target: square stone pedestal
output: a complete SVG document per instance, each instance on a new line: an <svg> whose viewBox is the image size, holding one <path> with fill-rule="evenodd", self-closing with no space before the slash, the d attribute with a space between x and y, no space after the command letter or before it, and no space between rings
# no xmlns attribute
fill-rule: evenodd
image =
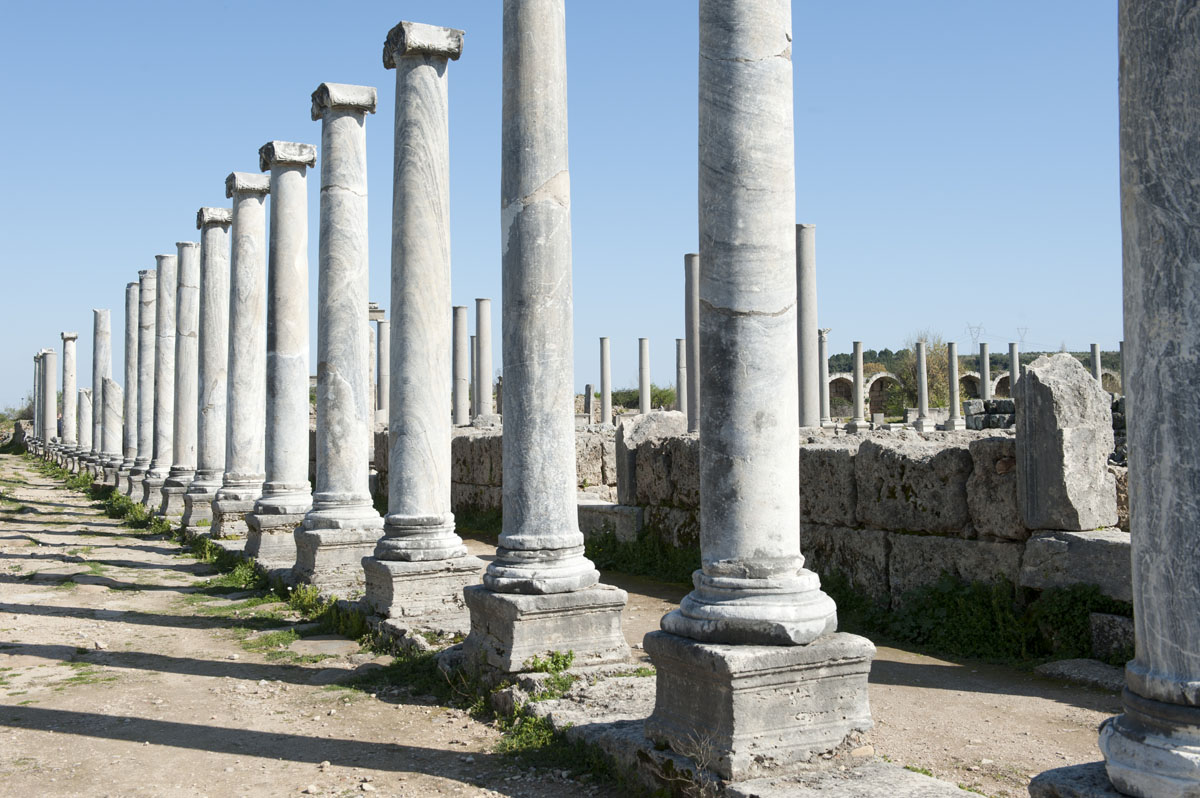
<svg viewBox="0 0 1200 798"><path fill-rule="evenodd" d="M99 481L105 486L115 487L118 485L119 465L104 465L98 475Z"/></svg>
<svg viewBox="0 0 1200 798"><path fill-rule="evenodd" d="M199 527L200 522L207 521L210 526L213 519L212 506L216 493L216 487L200 486L193 483L188 489L184 496L184 510L181 525L186 530L193 530Z"/></svg>
<svg viewBox="0 0 1200 798"><path fill-rule="evenodd" d="M246 537L248 532L246 521L246 515L252 512L257 498L228 497L219 495L212 501L212 526L211 533L212 537L230 539Z"/></svg>
<svg viewBox="0 0 1200 798"><path fill-rule="evenodd" d="M844 425L844 431L853 434L869 431L871 427L869 422L865 421L856 421L852 420Z"/></svg>
<svg viewBox="0 0 1200 798"><path fill-rule="evenodd" d="M132 495L130 491L130 481L131 469L122 468L117 470L116 481L116 492L128 496Z"/></svg>
<svg viewBox="0 0 1200 798"><path fill-rule="evenodd" d="M945 431L957 431L966 429L966 424L965 419L961 417L955 418L948 418L941 424L941 429Z"/></svg>
<svg viewBox="0 0 1200 798"><path fill-rule="evenodd" d="M463 646L465 663L475 663L482 659L489 666L505 673L521 672L532 657L543 656L553 651L574 653L574 665L583 666L626 661L631 653L621 631L621 613L627 601L626 591L606 584L574 592L539 595L496 593L480 584L464 588L463 596L470 613L470 632Z"/></svg>
<svg viewBox="0 0 1200 798"><path fill-rule="evenodd" d="M366 602L375 613L393 619L411 619L417 622L427 619L442 627L453 628L466 632L469 628L469 618L463 598L463 591L467 586L479 584L485 563L477 557L466 556L451 559L418 562L381 560L372 556L363 558L361 562L365 576Z"/></svg>
<svg viewBox="0 0 1200 798"><path fill-rule="evenodd" d="M161 492L166 477L156 477L148 474L143 480L142 485L142 494L140 498L141 503L154 515L161 506L162 498Z"/></svg>
<svg viewBox="0 0 1200 798"><path fill-rule="evenodd" d="M919 432L928 432L935 431L938 429L938 425L932 418L919 419L913 421L913 428Z"/></svg>
<svg viewBox="0 0 1200 798"><path fill-rule="evenodd" d="M808 769L824 754L858 744L856 736L872 727L868 698L868 677L875 648L866 638L840 633L826 635L805 646L722 645L702 643L657 630L644 637L644 648L657 670L655 709L645 723L645 735L656 742L666 742L675 753L707 761L707 768L725 779L735 781Z"/></svg>
<svg viewBox="0 0 1200 798"><path fill-rule="evenodd" d="M164 483L161 492L162 503L159 511L162 516L181 517L186 509L184 499L188 486L168 478Z"/></svg>
<svg viewBox="0 0 1200 798"><path fill-rule="evenodd" d="M296 529L294 538L296 553L293 576L296 583L306 583L343 598L357 597L364 587L363 561L374 553L376 544L383 535L383 520L377 516L377 524L337 528L311 528L308 523Z"/></svg>
<svg viewBox="0 0 1200 798"><path fill-rule="evenodd" d="M305 513L260 514L248 511L244 516L246 532L245 556L253 558L268 571L280 569L291 569L297 563L297 551L295 539L295 533L304 520Z"/></svg>

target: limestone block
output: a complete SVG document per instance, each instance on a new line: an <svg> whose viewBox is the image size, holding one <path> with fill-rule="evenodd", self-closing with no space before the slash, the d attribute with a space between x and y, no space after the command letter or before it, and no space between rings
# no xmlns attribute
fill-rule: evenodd
<svg viewBox="0 0 1200 798"><path fill-rule="evenodd" d="M469 619L461 593L467 585L478 584L484 563L476 557L468 556L447 560L415 562L378 560L374 556L362 558L365 589L364 600L376 614L390 618L416 619L424 624L433 624L465 632L469 629Z"/></svg>
<svg viewBox="0 0 1200 798"><path fill-rule="evenodd" d="M582 497L578 501L578 516L580 530L586 539L612 532L618 541L630 542L635 541L643 526L643 508L626 506L612 502Z"/></svg>
<svg viewBox="0 0 1200 798"><path fill-rule="evenodd" d="M1135 642L1133 619L1125 616L1106 613L1091 613L1089 619L1093 657L1107 661L1121 657L1127 657L1132 654Z"/></svg>
<svg viewBox="0 0 1200 798"><path fill-rule="evenodd" d="M966 491L966 482L972 470L972 459L966 444L949 444L940 442L889 440L883 441L867 440L861 445L855 458L857 497L857 523L868 527L900 531L962 534L969 521Z"/></svg>
<svg viewBox="0 0 1200 798"><path fill-rule="evenodd" d="M615 451L617 466L618 503L629 505L637 504L636 450L641 444L651 440L686 433L686 414L675 411L661 411L622 418L616 433Z"/></svg>
<svg viewBox="0 0 1200 798"><path fill-rule="evenodd" d="M1103 529L1083 532L1073 531L1044 532L1036 534L1027 542L1020 575L1020 584L1025 587L1043 589L1081 584L1095 584L1106 595L1122 601L1131 601L1131 553L1130 535L1117 529Z"/></svg>
<svg viewBox="0 0 1200 798"><path fill-rule="evenodd" d="M645 733L652 741L666 743L677 753L696 758L709 752L708 769L725 779L737 781L767 774L775 775L804 768L830 752L841 750L872 726L868 702L867 679L875 649L867 639L838 632L823 636L805 646L718 645L701 643L657 630L644 637L644 648L657 670L655 712L645 721Z"/></svg>
<svg viewBox="0 0 1200 798"><path fill-rule="evenodd" d="M983 413L990 414L1006 414L1010 415L1016 413L1015 404L1013 398L995 398L983 401L984 409Z"/></svg>
<svg viewBox="0 0 1200 798"><path fill-rule="evenodd" d="M980 399L970 399L963 402L964 414L968 416L983 414L985 412L984 407L984 400Z"/></svg>
<svg viewBox="0 0 1200 798"><path fill-rule="evenodd" d="M857 484L855 470L855 459L860 442L856 441L848 444L830 444L804 445L799 448L799 467L800 521L846 527L856 526Z"/></svg>
<svg viewBox="0 0 1200 798"><path fill-rule="evenodd" d="M698 433L691 433L665 438L661 442L669 462L670 490L669 504L675 507L693 509L698 512L700 505L700 475L699 464L700 450Z"/></svg>
<svg viewBox="0 0 1200 798"><path fill-rule="evenodd" d="M843 573L854 586L877 601L888 601L890 594L888 561L891 533L881 530L852 528L814 524L801 524L800 531L801 551L805 559L805 567L822 574Z"/></svg>
<svg viewBox="0 0 1200 798"><path fill-rule="evenodd" d="M937 536L892 534L890 538L890 550L888 579L893 607L900 605L904 593L916 587L937 582L942 570L964 581L996 582L1002 579L1017 584L1021 573L1022 545L1016 542L967 540Z"/></svg>
<svg viewBox="0 0 1200 798"><path fill-rule="evenodd" d="M698 546L700 530L699 519L699 508L680 508L656 505L643 508L645 526L653 530L665 540L676 546Z"/></svg>
<svg viewBox="0 0 1200 798"><path fill-rule="evenodd" d="M493 486L465 484L456 482L451 484L451 506L452 512L471 511L483 511L500 510L502 506L502 488Z"/></svg>
<svg viewBox="0 0 1200 798"><path fill-rule="evenodd" d="M974 464L966 485L967 500L971 523L977 535L984 537L1018 540L1026 540L1030 534L1020 521L1017 505L1015 442L1012 438L991 437L974 440L967 444Z"/></svg>
<svg viewBox="0 0 1200 798"><path fill-rule="evenodd" d="M469 429L456 429L453 435L451 448L452 456L451 479L453 483L500 486L502 482L502 432L500 428Z"/></svg>
<svg viewBox="0 0 1200 798"><path fill-rule="evenodd" d="M576 466L578 486L582 488L597 485L604 484L603 467L603 437L600 433L588 431L582 428L577 428L575 437L576 451Z"/></svg>
<svg viewBox="0 0 1200 798"><path fill-rule="evenodd" d="M602 425L603 444L602 451L602 472L603 484L615 488L617 484L616 450L615 429L608 425Z"/></svg>
<svg viewBox="0 0 1200 798"><path fill-rule="evenodd" d="M1114 445L1111 417L1111 398L1076 358L1066 353L1040 357L1030 365L1017 386L1017 457L1018 503L1025 527L1035 530L1088 530L1117 525L1115 480L1105 467Z"/></svg>
<svg viewBox="0 0 1200 798"><path fill-rule="evenodd" d="M1129 513L1129 491L1128 467L1109 464L1107 468L1114 478L1116 491L1117 517L1118 515L1117 527L1126 532L1130 532Z"/></svg>
<svg viewBox="0 0 1200 798"><path fill-rule="evenodd" d="M1049 770L1037 775L1028 786L1030 798L1127 798L1113 787L1108 777L1104 762L1095 762Z"/></svg>

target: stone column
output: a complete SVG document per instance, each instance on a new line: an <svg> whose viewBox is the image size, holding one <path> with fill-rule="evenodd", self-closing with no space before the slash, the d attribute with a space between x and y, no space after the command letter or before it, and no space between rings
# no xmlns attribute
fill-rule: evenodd
<svg viewBox="0 0 1200 798"><path fill-rule="evenodd" d="M570 201L567 136L565 0L505 0L503 7L502 173L501 184L504 373L508 408L503 438L503 527L495 560L488 565L482 585L469 586L463 591L471 616L471 631L464 645L468 658L486 657L488 666L511 672L523 669L530 656L549 647L573 651L579 665L626 659L629 651L621 633L620 614L626 600L625 591L598 585L599 573L584 555L583 538L578 526L574 415Z"/></svg>
<svg viewBox="0 0 1200 798"><path fill-rule="evenodd" d="M391 309L396 324L393 353L394 380L389 423L389 494L384 536L362 563L366 576L366 601L377 613L391 617L438 617L451 628L466 629L461 589L476 582L484 563L467 555L451 512L451 419L446 419L446 385L463 383L452 371L452 348L466 344L466 309L456 310L449 320L444 309L451 304L448 85L448 61L459 59L463 48L463 31L401 21L388 34L384 48L384 67L396 70L391 269ZM487 344L487 372L490 376L490 302L479 300L479 340ZM461 327L455 342L451 327Z"/></svg>
<svg viewBox="0 0 1200 798"><path fill-rule="evenodd" d="M199 295L200 283L200 242L177 242L177 272L173 426L172 443L173 456L170 471L161 491L162 501L161 514L165 516L182 516L185 509L184 495L195 476L197 459Z"/></svg>
<svg viewBox="0 0 1200 798"><path fill-rule="evenodd" d="M267 246L264 204L271 184L266 176L235 171L226 177L226 196L232 200L229 325L226 409L227 417L225 467L222 484L212 504L212 535L219 538L244 536L247 531L245 517L261 494L264 477L266 337L265 315Z"/></svg>
<svg viewBox="0 0 1200 798"><path fill-rule="evenodd" d="M468 308L464 306L454 306L452 312L453 338L453 355L452 422L456 427L470 424L470 400L469 396L470 380L470 358L468 328Z"/></svg>
<svg viewBox="0 0 1200 798"><path fill-rule="evenodd" d="M35 441L40 441L41 437L42 424L41 401L41 360L42 352L40 351L33 356L34 366L33 391L32 393L33 433Z"/></svg>
<svg viewBox="0 0 1200 798"><path fill-rule="evenodd" d="M79 438L79 450L81 454L90 451L94 427L92 423L92 389L79 389L77 408L78 415L77 426ZM84 470L84 466L81 462L76 468L80 471Z"/></svg>
<svg viewBox="0 0 1200 798"><path fill-rule="evenodd" d="M131 495L129 478L137 457L137 406L138 342L140 303L140 282L127 283L125 299L124 392L122 451L122 460L119 466L116 485L117 490L127 496Z"/></svg>
<svg viewBox="0 0 1200 798"><path fill-rule="evenodd" d="M143 480L142 503L149 508L160 509L162 502L161 490L169 474L173 458L175 366L176 303L177 283L177 255L164 254L156 256L157 267L156 288L155 358L153 437L152 459Z"/></svg>
<svg viewBox="0 0 1200 798"><path fill-rule="evenodd" d="M699 393L700 374L699 355L699 307L700 255L692 253L684 255L685 269L685 335L687 350L688 383L687 388L688 403L687 408L688 432L697 432L699 427L700 398Z"/></svg>
<svg viewBox="0 0 1200 798"><path fill-rule="evenodd" d="M1118 16L1120 51L1120 132L1124 279L1125 340L1129 343L1128 392L1134 412L1127 412L1136 656L1126 667L1125 712L1101 726L1100 743L1110 779L1120 791L1133 796L1200 796L1200 630L1200 551L1194 543L1200 515L1193 488L1200 479L1200 437L1194 425L1164 423L1165 418L1192 419L1200 412L1200 398L1191 379L1195 372L1194 353L1200 344L1200 288L1194 279L1200 259L1197 232L1200 228L1200 40L1200 15L1195 7L1165 0L1120 0Z"/></svg>
<svg viewBox="0 0 1200 798"><path fill-rule="evenodd" d="M644 414L651 412L651 386L649 352L649 340L645 338L638 338L639 354L638 360L639 368L639 413Z"/></svg>
<svg viewBox="0 0 1200 798"><path fill-rule="evenodd" d="M368 341L368 362L367 371L369 392L366 398L373 419L377 406L379 387L377 380L378 349L376 329L373 319L369 319L367 327Z"/></svg>
<svg viewBox="0 0 1200 798"><path fill-rule="evenodd" d="M1121 391L1122 396L1127 395L1126 381L1125 354L1125 343L1123 340L1119 342L1119 348Z"/></svg>
<svg viewBox="0 0 1200 798"><path fill-rule="evenodd" d="M820 423L823 428L832 426L830 411L829 378L828 366L827 337L832 328L823 328L818 330L818 350L820 405Z"/></svg>
<svg viewBox="0 0 1200 798"><path fill-rule="evenodd" d="M470 414L472 418L476 415L479 403L478 396L477 364L478 356L477 337L474 335L470 335L470 368L471 382L469 394L470 394Z"/></svg>
<svg viewBox="0 0 1200 798"><path fill-rule="evenodd" d="M965 421L961 416L961 403L959 381L959 368L956 342L947 342L948 362L949 400L949 416L942 426L945 431L961 430L966 428Z"/></svg>
<svg viewBox="0 0 1200 798"><path fill-rule="evenodd" d="M43 354L41 362L41 383L42 397L41 408L43 421L42 426L44 431L43 440L47 445L57 438L57 415L58 411L57 388L57 352L52 349L47 349Z"/></svg>
<svg viewBox="0 0 1200 798"><path fill-rule="evenodd" d="M316 148L310 144L272 140L259 149L260 171L270 172L270 211L267 314L265 473L261 496L255 503L253 511L245 517L247 528L246 553L270 567L288 568L297 564L296 577L310 582L296 558L296 529L312 506L312 489L308 480L310 395L309 388L308 194L307 169L316 163ZM367 391L355 392L358 404L353 413L358 420L373 403ZM365 440L363 425L351 425L346 445ZM367 361L360 357L358 380L367 376ZM355 322L362 339L362 299ZM362 466L368 465L364 450Z"/></svg>
<svg viewBox="0 0 1200 798"><path fill-rule="evenodd" d="M475 420L488 424L496 422L494 405L492 377L493 371L491 332L491 300L486 298L476 298L476 372L475 376L477 405Z"/></svg>
<svg viewBox="0 0 1200 798"><path fill-rule="evenodd" d="M1010 342L1009 347L1009 393L1010 397L1015 397L1016 393L1016 387L1021 375L1021 371L1019 355L1018 344L1014 342Z"/></svg>
<svg viewBox="0 0 1200 798"><path fill-rule="evenodd" d="M676 410L686 414L687 408L687 368L686 339L676 339Z"/></svg>
<svg viewBox="0 0 1200 798"><path fill-rule="evenodd" d="M934 431L937 427L929 417L928 410L928 379L927 356L927 343L923 341L917 341L916 346L918 393L918 417L914 423L914 428L919 431Z"/></svg>
<svg viewBox="0 0 1200 798"><path fill-rule="evenodd" d="M91 448L88 460L91 472L99 478L103 475L103 466L101 454L103 439L102 427L103 423L103 379L111 376L111 315L109 309L93 309L93 343L92 388L93 403Z"/></svg>
<svg viewBox="0 0 1200 798"><path fill-rule="evenodd" d="M1102 383L1102 377L1101 354L1099 344L1093 343L1090 348L1091 350L1091 371L1093 378Z"/></svg>
<svg viewBox="0 0 1200 798"><path fill-rule="evenodd" d="M853 370L852 379L853 415L851 420L846 426L846 431L854 433L867 430L869 428L866 416L864 390L864 378L862 348L862 342L856 341L853 344Z"/></svg>
<svg viewBox="0 0 1200 798"><path fill-rule="evenodd" d="M104 422L102 427L104 438L102 449L102 457L105 463L104 472L105 485L116 485L118 472L122 457L121 452L123 432L123 418L124 398L121 386L110 377L106 377L103 382L104 386L103 403Z"/></svg>
<svg viewBox="0 0 1200 798"><path fill-rule="evenodd" d="M63 346L62 407L63 433L61 438L66 457L72 457L77 453L79 446L77 420L77 344L78 332L62 332L61 337Z"/></svg>
<svg viewBox="0 0 1200 798"><path fill-rule="evenodd" d="M594 398L594 384L585 384L584 401L584 406L583 411L587 418L588 425L595 423Z"/></svg>
<svg viewBox="0 0 1200 798"><path fill-rule="evenodd" d="M799 377L799 427L814 428L820 426L820 396L818 358L818 311L815 254L815 224L797 224L795 228L796 246L796 269L798 320L797 324Z"/></svg>
<svg viewBox="0 0 1200 798"><path fill-rule="evenodd" d="M128 495L138 502L144 495L144 482L152 459L153 445L157 311L157 272L153 270L140 270L139 275L138 349L138 370L136 386L127 386L129 390L137 390L137 456L128 477Z"/></svg>
<svg viewBox="0 0 1200 798"><path fill-rule="evenodd" d="M986 343L980 343L979 365L980 385L980 398L984 400L988 400L992 398L992 393L990 371L990 360L989 345Z"/></svg>
<svg viewBox="0 0 1200 798"><path fill-rule="evenodd" d="M370 391L370 373L378 364L369 359L368 336L370 325L362 325L362 308L369 305L368 208L365 116L376 111L376 88L323 82L312 94L311 119L322 122L321 144L317 369L315 451L316 481L311 507L294 533L296 556L293 578L341 595L356 592L363 582L361 560L370 554L383 529L383 522L373 505L369 481L369 447L375 424L378 396Z"/></svg>
<svg viewBox="0 0 1200 798"><path fill-rule="evenodd" d="M611 425L613 421L611 386L611 374L610 341L608 337L600 337L600 361L601 375L600 380L601 390L601 410L600 423Z"/></svg>
<svg viewBox="0 0 1200 798"><path fill-rule="evenodd" d="M700 0L699 192L701 257L700 339L702 354L700 437L701 569L694 576L695 588L643 643L659 674L655 708L645 725L646 735L683 753L695 751L695 735L703 730L712 751L708 766L724 779L739 780L756 775L764 755L776 771L804 766L871 726L866 681L875 647L863 638L836 633L836 607L804 564L800 549L797 366L791 34L791 0Z"/></svg>
<svg viewBox="0 0 1200 798"><path fill-rule="evenodd" d="M232 211L226 208L204 207L197 212L196 225L200 233L200 275L198 343L196 472L184 496L185 508L181 526L190 530L205 521L212 522L212 503L222 484L225 463L227 418L226 414L230 292L230 227L232 223Z"/></svg>
<svg viewBox="0 0 1200 798"><path fill-rule="evenodd" d="M386 422L390 405L390 346L391 342L390 319L380 319L377 323L377 367L378 381L376 395L376 408L379 412L379 420Z"/></svg>

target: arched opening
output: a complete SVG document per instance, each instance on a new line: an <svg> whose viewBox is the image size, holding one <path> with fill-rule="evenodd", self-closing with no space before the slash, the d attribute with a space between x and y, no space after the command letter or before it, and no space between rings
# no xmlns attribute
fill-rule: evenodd
<svg viewBox="0 0 1200 798"><path fill-rule="evenodd" d="M1007 375L1001 377L994 383L993 396L997 398L1010 398L1009 377Z"/></svg>
<svg viewBox="0 0 1200 798"><path fill-rule="evenodd" d="M960 377L960 395L962 399L977 399L981 397L980 380L979 376L972 374L968 374Z"/></svg>
<svg viewBox="0 0 1200 798"><path fill-rule="evenodd" d="M838 376L830 379L829 388L830 415L835 418L844 417L851 417L853 413L853 383L851 377Z"/></svg>
<svg viewBox="0 0 1200 798"><path fill-rule="evenodd" d="M869 414L886 413L887 393L890 386L900 386L899 381L889 373L881 373L874 376L868 385L868 394Z"/></svg>

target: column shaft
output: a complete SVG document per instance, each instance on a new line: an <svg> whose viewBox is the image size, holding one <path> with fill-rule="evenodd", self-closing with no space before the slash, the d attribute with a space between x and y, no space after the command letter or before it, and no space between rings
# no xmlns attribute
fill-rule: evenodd
<svg viewBox="0 0 1200 798"><path fill-rule="evenodd" d="M77 403L78 399L77 376L77 333L64 331L61 335L63 346L63 376L62 397L63 443L69 454L78 448Z"/></svg>
<svg viewBox="0 0 1200 798"><path fill-rule="evenodd" d="M199 294L200 274L200 244L196 242L177 242L174 352L171 466L162 488L162 514L167 515L182 515L186 508L183 496L195 475L197 456Z"/></svg>
<svg viewBox="0 0 1200 798"><path fill-rule="evenodd" d="M980 383L980 398L984 400L988 400L992 398L992 393L990 371L990 358L989 345L986 343L980 343L979 365Z"/></svg>
<svg viewBox="0 0 1200 798"><path fill-rule="evenodd" d="M688 379L687 366L686 339L676 339L676 411L687 413L687 383Z"/></svg>
<svg viewBox="0 0 1200 798"><path fill-rule="evenodd" d="M1102 382L1102 375L1101 354L1099 344L1092 343L1091 346L1091 371L1092 375L1098 382Z"/></svg>
<svg viewBox="0 0 1200 798"><path fill-rule="evenodd" d="M54 349L49 349L44 352L41 363L42 371L41 376L42 398L41 408L43 421L42 425L44 430L43 441L49 442L58 437L57 428L57 354Z"/></svg>
<svg viewBox="0 0 1200 798"><path fill-rule="evenodd" d="M600 381L601 401L600 405L601 409L600 424L613 424L611 373L610 342L608 337L601 337L600 342L600 366L601 372Z"/></svg>
<svg viewBox="0 0 1200 798"><path fill-rule="evenodd" d="M862 349L862 343L856 340L853 344L853 366L852 381L853 415L850 425L855 427L854 431L866 424L864 400L864 375Z"/></svg>
<svg viewBox="0 0 1200 798"><path fill-rule="evenodd" d="M1011 398L1016 395L1016 385L1020 378L1020 362L1018 344L1010 341L1009 348L1009 394Z"/></svg>
<svg viewBox="0 0 1200 798"><path fill-rule="evenodd" d="M92 380L92 394L94 402L102 403L103 393L103 379L111 376L111 315L108 309L94 309ZM92 425L91 454L94 459L99 459L103 443L103 412L94 412L98 409L93 406Z"/></svg>
<svg viewBox="0 0 1200 798"><path fill-rule="evenodd" d="M645 414L650 412L652 408L651 401L651 385L649 351L649 339L640 337L638 341L639 347L638 363L639 367L639 413Z"/></svg>
<svg viewBox="0 0 1200 798"><path fill-rule="evenodd" d="M687 409L689 432L697 432L699 427L700 393L699 303L700 267L700 254L686 254L685 259L685 332L687 351L688 380L687 391L688 404Z"/></svg>
<svg viewBox="0 0 1200 798"><path fill-rule="evenodd" d="M492 381L493 371L491 328L491 300L486 298L476 298L476 375L477 407L476 416L490 416L495 413Z"/></svg>
<svg viewBox="0 0 1200 798"><path fill-rule="evenodd" d="M156 348L157 302L157 272L153 270L140 270L139 276L138 347L138 369L136 388L129 386L131 390L137 390L137 456L130 474L140 483L151 463L153 451L153 442ZM131 485L131 496L140 498L141 494L136 489L136 485Z"/></svg>
<svg viewBox="0 0 1200 798"><path fill-rule="evenodd" d="M822 427L832 424L830 412L829 379L828 364L827 339L830 328L826 328L818 330L819 395L820 399L820 422Z"/></svg>
<svg viewBox="0 0 1200 798"><path fill-rule="evenodd" d="M92 389L80 389L77 406L78 416L79 444L79 452L84 453L90 452L94 427L92 423Z"/></svg>
<svg viewBox="0 0 1200 798"><path fill-rule="evenodd" d="M197 225L201 233L201 281L199 305L199 328L197 470L193 484L205 487L210 493L220 487L225 465L226 450L230 293L230 240L231 210L223 208L203 208L198 212Z"/></svg>
<svg viewBox="0 0 1200 798"><path fill-rule="evenodd" d="M124 378L124 392L122 455L121 469L126 477L136 461L137 453L137 383L138 361L137 355L140 306L140 282L127 283L125 298Z"/></svg>
<svg viewBox="0 0 1200 798"><path fill-rule="evenodd" d="M961 417L961 401L959 379L959 368L956 342L947 342L949 397L950 406L948 418L944 425L945 430L960 430L965 428L965 422Z"/></svg>
<svg viewBox="0 0 1200 798"><path fill-rule="evenodd" d="M383 411L382 415L386 418L390 405L390 378L391 322L387 319L378 320L377 362L378 384L376 397L378 410Z"/></svg>
<svg viewBox="0 0 1200 798"><path fill-rule="evenodd" d="M452 423L459 426L470 423L470 400L469 396L470 380L470 343L468 334L469 312L467 306L454 306L452 312L453 336L453 360Z"/></svg>
<svg viewBox="0 0 1200 798"><path fill-rule="evenodd" d="M796 272L798 315L797 323L799 380L799 426L804 427L817 427L820 423L820 398L818 357L818 332L817 289L815 255L815 224L797 224L795 229L796 243Z"/></svg>
<svg viewBox="0 0 1200 798"><path fill-rule="evenodd" d="M164 254L156 256L157 272L154 416L154 441L152 458L144 484L144 504L158 506L162 485L169 473L173 458L175 366L176 302L178 279L178 255Z"/></svg>
<svg viewBox="0 0 1200 798"><path fill-rule="evenodd" d="M919 340L916 344L918 404L918 420L917 428L923 430L929 421L928 410L928 378L927 355L927 343Z"/></svg>

